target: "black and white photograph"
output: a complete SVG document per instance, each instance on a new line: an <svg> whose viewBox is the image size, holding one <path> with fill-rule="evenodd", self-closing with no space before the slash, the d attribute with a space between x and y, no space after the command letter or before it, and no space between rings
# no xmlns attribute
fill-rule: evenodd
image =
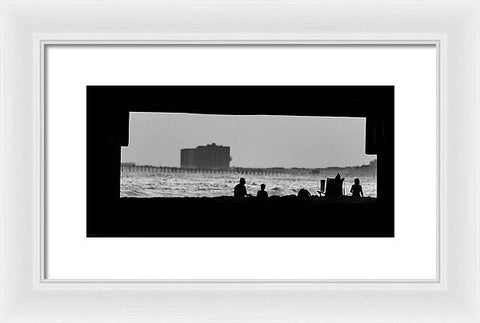
<svg viewBox="0 0 480 323"><path fill-rule="evenodd" d="M162 321L255 322L480 322L479 192L480 172L479 133L480 0L379 1L140 1L0 0L1 21L0 86L0 217L2 290L0 313L1 322L158 322Z"/></svg>
<svg viewBox="0 0 480 323"><path fill-rule="evenodd" d="M246 115L231 116L226 115L149 113L138 112L130 115L130 144L122 149L120 198L217 198L227 200L235 198L268 198L329 197L342 198L360 203L368 203L376 200L376 154L365 154L365 118L347 118Z"/></svg>
<svg viewBox="0 0 480 323"><path fill-rule="evenodd" d="M393 190L393 110L394 86L87 86L87 236L93 237L394 237Z"/></svg>

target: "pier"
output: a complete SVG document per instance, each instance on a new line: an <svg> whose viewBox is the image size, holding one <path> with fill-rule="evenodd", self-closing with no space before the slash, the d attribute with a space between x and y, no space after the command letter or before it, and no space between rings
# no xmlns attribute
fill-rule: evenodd
<svg viewBox="0 0 480 323"><path fill-rule="evenodd" d="M233 167L216 169L181 167L173 167L146 165L136 165L133 163L122 163L120 169L120 173L147 173L158 174L162 173L167 174L172 174L176 173L181 174L233 174L249 176L266 176L295 175L322 175L335 176L337 172L346 175L353 174L357 177L359 174L372 175L376 176L377 170L377 163L375 159L367 165L347 167L307 168L284 168L278 167L264 168L242 167Z"/></svg>
<svg viewBox="0 0 480 323"><path fill-rule="evenodd" d="M241 175L268 176L276 176L287 173L294 173L290 170L263 169L253 168L238 168L234 167L226 169L206 169L192 168L170 167L159 166L143 165L129 165L121 164L121 173L142 173L161 174L159 173L168 174L180 173L191 174L237 174ZM307 173L305 172L294 172L297 173Z"/></svg>

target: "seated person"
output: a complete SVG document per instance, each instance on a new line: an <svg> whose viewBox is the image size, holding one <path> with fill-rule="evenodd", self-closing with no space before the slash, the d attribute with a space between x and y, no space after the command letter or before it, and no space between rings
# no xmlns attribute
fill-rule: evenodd
<svg viewBox="0 0 480 323"><path fill-rule="evenodd" d="M246 197L251 195L247 194L246 188L245 184L246 182L244 178L241 178L239 184L237 184L234 188L234 197Z"/></svg>
<svg viewBox="0 0 480 323"><path fill-rule="evenodd" d="M265 190L266 186L265 184L261 184L261 190L257 192L257 198L267 198L268 196L268 194Z"/></svg>
<svg viewBox="0 0 480 323"><path fill-rule="evenodd" d="M350 192L352 193L352 197L363 197L363 190L361 184L360 186L360 182L359 178L356 178L354 181L354 183L356 184L352 185Z"/></svg>
<svg viewBox="0 0 480 323"><path fill-rule="evenodd" d="M309 199L311 197L311 193L307 190L303 188L298 191L297 197L301 199Z"/></svg>

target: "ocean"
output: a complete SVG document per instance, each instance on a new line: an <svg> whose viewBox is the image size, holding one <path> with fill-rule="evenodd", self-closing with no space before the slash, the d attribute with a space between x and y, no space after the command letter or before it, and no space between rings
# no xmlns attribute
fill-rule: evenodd
<svg viewBox="0 0 480 323"><path fill-rule="evenodd" d="M206 197L233 196L233 189L241 177L246 178L246 187L248 193L256 196L261 184L265 184L269 196L296 195L301 188L308 190L312 195L317 195L320 188L320 180L329 177L333 177L337 174L294 174L246 175L231 173L226 174L196 173L151 173L122 171L121 178L120 197L152 198L157 197ZM350 174L345 176L344 189L346 195L350 195L350 188L355 178L359 178L363 188L364 196L377 197L376 177L363 175L355 176Z"/></svg>

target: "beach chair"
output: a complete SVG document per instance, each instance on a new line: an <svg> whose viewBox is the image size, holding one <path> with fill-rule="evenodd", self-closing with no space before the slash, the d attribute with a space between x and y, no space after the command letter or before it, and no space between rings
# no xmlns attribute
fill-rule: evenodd
<svg viewBox="0 0 480 323"><path fill-rule="evenodd" d="M318 192L320 196L325 196L326 182L326 180L325 179L321 179L320 182L320 190L316 192Z"/></svg>
<svg viewBox="0 0 480 323"><path fill-rule="evenodd" d="M327 178L326 183L325 197L339 197L343 196L344 188L343 190L344 182L344 178L339 179L331 178Z"/></svg>

